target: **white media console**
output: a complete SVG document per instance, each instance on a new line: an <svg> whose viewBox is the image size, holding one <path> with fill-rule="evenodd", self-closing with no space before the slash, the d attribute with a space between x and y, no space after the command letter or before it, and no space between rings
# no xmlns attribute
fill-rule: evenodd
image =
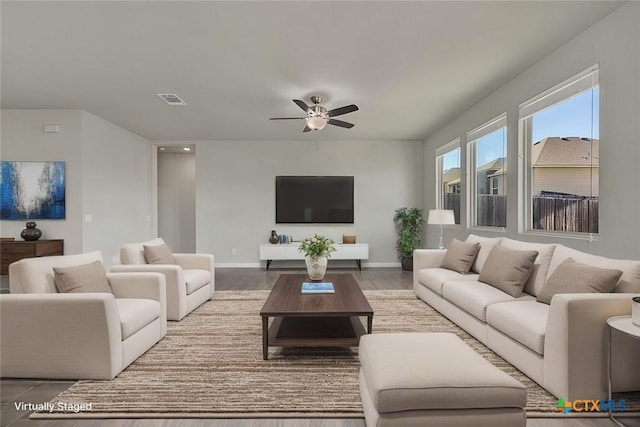
<svg viewBox="0 0 640 427"><path fill-rule="evenodd" d="M304 254L298 251L299 243L296 242L288 244L261 244L259 250L259 256L261 261L266 261L266 269L268 270L270 265L273 260L304 260ZM330 260L355 260L361 271L361 261L369 259L369 245L364 243L356 243L354 244L337 244L333 245L336 251L331 253Z"/></svg>

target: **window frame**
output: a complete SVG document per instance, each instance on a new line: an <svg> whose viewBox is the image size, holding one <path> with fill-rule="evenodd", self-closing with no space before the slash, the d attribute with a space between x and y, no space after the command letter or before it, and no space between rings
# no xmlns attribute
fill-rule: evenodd
<svg viewBox="0 0 640 427"><path fill-rule="evenodd" d="M436 198L435 202L436 209L444 209L444 196L442 179L444 171L444 156L453 151L460 150L461 139L459 137L437 148L435 157L436 163L435 171L436 177L436 190L435 194ZM460 176L459 193L462 194L462 176ZM462 160L461 152L459 151L459 169L461 170L460 164ZM457 227L461 225L462 220L460 217L460 221L451 227Z"/></svg>
<svg viewBox="0 0 640 427"><path fill-rule="evenodd" d="M518 175L520 199L518 205L518 231L522 234L546 235L558 238L564 238L593 241L598 241L598 234L589 232L574 232L551 230L541 230L533 228L533 200L534 188L532 160L532 140L533 136L532 119L534 115L599 86L599 63L594 65L546 90L519 105L518 128Z"/></svg>
<svg viewBox="0 0 640 427"><path fill-rule="evenodd" d="M476 144L478 140L499 130L504 129L505 133L504 149L505 167L508 160L508 147L507 138L508 132L507 113L505 112L470 131L467 134L467 159L466 163L467 185L467 228L472 229L505 232L507 227L478 225L477 220L477 164L476 166L477 155ZM491 194L493 194L493 182L492 180Z"/></svg>

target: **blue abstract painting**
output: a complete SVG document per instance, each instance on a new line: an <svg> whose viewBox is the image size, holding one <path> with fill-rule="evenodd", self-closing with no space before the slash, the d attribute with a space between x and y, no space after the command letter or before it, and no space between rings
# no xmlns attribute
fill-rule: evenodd
<svg viewBox="0 0 640 427"><path fill-rule="evenodd" d="M1 161L0 188L0 219L7 220L56 219L65 219L65 162L19 162Z"/></svg>

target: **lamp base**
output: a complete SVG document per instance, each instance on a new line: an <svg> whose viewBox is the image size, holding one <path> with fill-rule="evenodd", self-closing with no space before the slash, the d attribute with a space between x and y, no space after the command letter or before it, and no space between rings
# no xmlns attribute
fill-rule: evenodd
<svg viewBox="0 0 640 427"><path fill-rule="evenodd" d="M439 225L440 229L439 245L439 249L444 249L443 238L443 226L441 225Z"/></svg>

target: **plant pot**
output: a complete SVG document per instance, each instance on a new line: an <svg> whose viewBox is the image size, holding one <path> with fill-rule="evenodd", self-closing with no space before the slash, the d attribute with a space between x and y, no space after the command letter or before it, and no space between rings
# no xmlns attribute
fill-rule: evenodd
<svg viewBox="0 0 640 427"><path fill-rule="evenodd" d="M306 257L305 260L308 275L311 280L322 280L326 272L328 262L328 258L325 256L322 256L313 258L309 257Z"/></svg>
<svg viewBox="0 0 640 427"><path fill-rule="evenodd" d="M402 269L408 271L413 271L413 259L412 257L410 258L402 258L401 262L402 266Z"/></svg>

